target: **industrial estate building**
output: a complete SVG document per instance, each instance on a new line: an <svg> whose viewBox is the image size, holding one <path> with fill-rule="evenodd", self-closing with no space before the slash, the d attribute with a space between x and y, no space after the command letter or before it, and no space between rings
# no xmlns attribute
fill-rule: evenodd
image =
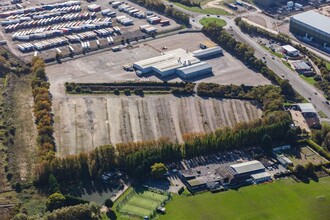
<svg viewBox="0 0 330 220"><path fill-rule="evenodd" d="M304 117L305 121L309 128L316 128L316 129L321 127L320 121L318 116L317 112L314 107L311 103L297 103L299 104L294 104L292 105L292 109L296 111L299 111L303 117Z"/></svg>
<svg viewBox="0 0 330 220"><path fill-rule="evenodd" d="M259 183L269 181L271 181L271 176L266 172L263 164L259 161L255 160L231 165L225 165L213 164L206 166L200 167L196 169L180 170L178 175L190 191L195 192L202 191L210 189L210 190L219 189L226 187L237 186L243 184L247 182L252 183Z"/></svg>
<svg viewBox="0 0 330 220"><path fill-rule="evenodd" d="M292 16L290 19L290 31L295 34L302 36L305 40L310 41L312 41L320 44L326 47L330 47L330 18L326 16L320 14L314 11L308 11Z"/></svg>
<svg viewBox="0 0 330 220"><path fill-rule="evenodd" d="M206 59L212 57L217 56L222 54L222 49L218 46L209 48L192 52L182 49L178 49L166 52L159 56L144 60L133 63L133 67L137 70L137 75L142 75L147 73L154 72L158 74L163 77L171 75L176 74L182 78L185 79L203 75L212 72L212 67L206 62L199 60L202 59Z"/></svg>
<svg viewBox="0 0 330 220"><path fill-rule="evenodd" d="M290 45L285 45L283 46L282 47L282 52L287 55L293 57L299 56L299 50L298 50Z"/></svg>

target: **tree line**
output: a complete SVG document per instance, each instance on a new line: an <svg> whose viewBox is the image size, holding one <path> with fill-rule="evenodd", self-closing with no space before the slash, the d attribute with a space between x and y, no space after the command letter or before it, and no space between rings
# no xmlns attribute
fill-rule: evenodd
<svg viewBox="0 0 330 220"><path fill-rule="evenodd" d="M282 33L278 34L275 34L267 31L259 27L254 26L247 23L247 22L243 21L241 17L237 17L235 20L236 25L239 26L242 31L249 34L254 35L258 34L257 35L277 41L283 44L287 44L291 45L307 56L320 70L322 78L317 73L314 77L316 83L317 81L316 86L323 91L327 99L329 99L330 97L330 65L329 63L327 67L327 62L323 59L311 52L305 47L300 44L293 44L290 38L286 35Z"/></svg>
<svg viewBox="0 0 330 220"><path fill-rule="evenodd" d="M197 87L197 94L200 96L204 96L222 98L235 98L253 100L257 100L261 104L262 104L264 116L275 111L279 111L283 109L282 104L284 101L284 95L289 91L294 92L291 86L283 90L281 85L281 87L277 87L273 85L268 85L252 87L253 86L239 85L221 85L213 83L200 83ZM284 86L285 81L282 81L282 83Z"/></svg>
<svg viewBox="0 0 330 220"><path fill-rule="evenodd" d="M248 122L239 124L232 128L227 127L212 133L194 134L188 134L184 135L184 143L172 142L166 138L162 138L158 140L150 141L132 142L117 144L116 147L109 145L99 147L89 152L72 155L63 158L55 157L50 161L41 163L37 166L36 171L35 180L37 184L44 185L48 183L49 175L53 174L60 183L67 182L74 182L78 180L88 181L97 179L103 172L112 170L116 168L121 168L126 170L128 174L137 179L140 179L150 175L152 165L157 162L172 162L180 160L182 158L188 158L211 153L249 147L260 144L265 135L271 136L272 140L284 140L290 128L291 119L287 113L283 112L274 112L263 118ZM271 144L266 147L271 148Z"/></svg>
<svg viewBox="0 0 330 220"><path fill-rule="evenodd" d="M50 85L47 81L47 77L45 71L45 64L43 60L38 57L33 57L31 64L31 72L33 76L31 84L34 101L34 108L33 110L35 118L35 124L37 125L38 135L37 139L38 149L38 153L39 161L45 160L49 161L55 157L55 143L53 135L54 130L53 123L52 106L52 102L49 90Z"/></svg>

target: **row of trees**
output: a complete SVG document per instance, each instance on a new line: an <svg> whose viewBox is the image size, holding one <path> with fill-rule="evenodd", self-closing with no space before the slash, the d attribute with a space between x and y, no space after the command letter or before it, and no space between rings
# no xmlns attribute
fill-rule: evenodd
<svg viewBox="0 0 330 220"><path fill-rule="evenodd" d="M250 68L260 72L263 75L270 80L281 85L282 79L278 76L270 69L267 66L262 60L255 57L253 48L252 48L247 45L243 43L238 41L223 29L222 27L215 23L210 23L209 25L203 28L203 32L211 38L212 40L220 45L229 52L236 57L246 64Z"/></svg>
<svg viewBox="0 0 330 220"><path fill-rule="evenodd" d="M41 160L45 160L49 161L55 157L55 143L53 135L54 130L53 125L52 107L52 103L49 91L49 85L45 71L45 64L43 60L38 57L34 57L31 63L31 72L33 76L32 83L32 89L34 101L34 110L35 122L37 126L38 134L37 142L38 144L38 155Z"/></svg>
<svg viewBox="0 0 330 220"><path fill-rule="evenodd" d="M256 100L262 104L264 113L265 115L282 109L282 104L284 100L283 91L288 92L293 87L282 89L282 87L278 87L271 85L260 86L254 87L242 85L238 86L239 85L221 85L213 83L199 83L197 89L197 94L201 96L217 97L224 98L235 98ZM281 85L286 83L284 80Z"/></svg>
<svg viewBox="0 0 330 220"><path fill-rule="evenodd" d="M143 178L151 174L151 167L154 163L178 161L182 158L189 158L204 154L208 154L220 151L224 151L248 147L255 145L261 144L265 135L270 136L274 140L285 140L290 129L290 117L284 112L274 112L268 116L248 123L241 123L232 128L227 127L219 130L213 133L193 134L186 134L184 137L184 143L176 143L163 138L155 141L133 142L118 144L114 147L109 145L99 147L87 153L80 153L79 155L69 156L62 158L53 158L51 162L40 163L36 170L36 181L40 184L46 184L50 174L53 174L60 182L95 179L104 172L112 170L116 168L123 168L132 176L137 179ZM272 147L268 144L267 147Z"/></svg>
<svg viewBox="0 0 330 220"><path fill-rule="evenodd" d="M321 78L318 74L314 77L317 82L316 85L319 88L323 91L327 99L329 99L330 97L330 70L328 66L327 68L327 62L323 59L320 58L313 53L311 52L305 47L299 44L294 46L290 38L286 35L281 33L279 34L275 34L267 31L259 27L254 26L249 24L241 19L241 17L237 17L235 20L236 24L240 27L242 31L251 34L256 35L256 34L260 36L275 40L283 44L289 44L293 46L298 49L301 53L305 54L320 70L322 76Z"/></svg>

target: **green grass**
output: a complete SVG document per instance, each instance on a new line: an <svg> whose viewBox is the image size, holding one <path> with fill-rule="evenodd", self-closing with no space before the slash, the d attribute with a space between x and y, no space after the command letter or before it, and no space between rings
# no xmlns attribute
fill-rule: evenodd
<svg viewBox="0 0 330 220"><path fill-rule="evenodd" d="M207 8L203 9L199 7L191 7L175 2L172 3L176 5L189 11L195 12L198 13L206 14L221 15L229 15L229 13L224 10L220 8Z"/></svg>
<svg viewBox="0 0 330 220"><path fill-rule="evenodd" d="M326 67L329 71L330 69L330 62L326 62Z"/></svg>
<svg viewBox="0 0 330 220"><path fill-rule="evenodd" d="M282 59L283 57L284 59L284 55L283 54L272 51L270 48L262 44L260 44L264 49L268 51L273 55L277 57Z"/></svg>
<svg viewBox="0 0 330 220"><path fill-rule="evenodd" d="M284 61L282 61L283 64L293 71L294 71L290 64L288 62Z"/></svg>
<svg viewBox="0 0 330 220"><path fill-rule="evenodd" d="M216 25L223 27L227 25L225 24L227 24L225 20L217 18L204 18L200 20L200 24L201 24L206 27L211 23L213 23L218 24Z"/></svg>
<svg viewBox="0 0 330 220"><path fill-rule="evenodd" d="M328 118L326 114L322 111L319 111L318 113L321 118Z"/></svg>
<svg viewBox="0 0 330 220"><path fill-rule="evenodd" d="M319 183L311 182L308 184L295 182L291 179L282 180L277 182L263 185L244 187L237 191L231 190L224 192L213 194L209 192L189 197L181 196L173 196L173 199L166 207L168 213L158 219L162 220L166 219L175 220L188 219L193 220L206 219L210 220L225 219L236 220L234 219L255 220L262 220L266 219L277 220L289 219L296 220L322 220L330 219L330 177L320 178ZM325 201L320 201L315 198L325 194Z"/></svg>
<svg viewBox="0 0 330 220"><path fill-rule="evenodd" d="M119 212L116 211L116 216L120 219L132 218L127 216L126 217L126 213L130 213L141 217L148 216L150 216L153 212L161 203L166 201L168 197L167 196L156 193L140 188L135 189L131 188L126 192L115 202L114 207L116 207L120 201L122 201L132 190L136 190L137 194L135 194L125 203L123 207L120 208Z"/></svg>
<svg viewBox="0 0 330 220"><path fill-rule="evenodd" d="M301 74L298 75L305 81L310 84L314 86L316 83L315 79L313 78L315 77L307 77Z"/></svg>

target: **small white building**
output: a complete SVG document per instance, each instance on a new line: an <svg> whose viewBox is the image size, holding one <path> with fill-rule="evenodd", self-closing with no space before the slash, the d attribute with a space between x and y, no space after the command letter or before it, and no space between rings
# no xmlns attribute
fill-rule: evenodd
<svg viewBox="0 0 330 220"><path fill-rule="evenodd" d="M259 183L267 182L271 181L271 175L267 172L264 172L260 173L252 174L251 177L254 183L258 184Z"/></svg>
<svg viewBox="0 0 330 220"><path fill-rule="evenodd" d="M283 46L282 47L282 52L289 56L295 57L299 55L299 50L298 50L290 45L285 45Z"/></svg>

